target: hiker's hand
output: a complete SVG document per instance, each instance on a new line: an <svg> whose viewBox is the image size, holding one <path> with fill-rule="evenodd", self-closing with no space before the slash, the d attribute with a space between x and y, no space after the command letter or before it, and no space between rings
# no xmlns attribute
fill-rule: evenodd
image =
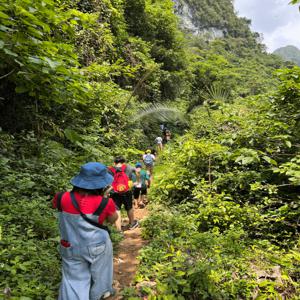
<svg viewBox="0 0 300 300"><path fill-rule="evenodd" d="M104 195L105 197L109 197L112 190L112 186L107 187L104 191Z"/></svg>

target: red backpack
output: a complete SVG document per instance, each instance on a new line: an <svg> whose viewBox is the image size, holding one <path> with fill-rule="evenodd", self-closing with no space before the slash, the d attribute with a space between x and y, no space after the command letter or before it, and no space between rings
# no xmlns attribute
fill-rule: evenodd
<svg viewBox="0 0 300 300"><path fill-rule="evenodd" d="M118 193L124 193L128 191L129 189L129 185L128 183L129 179L126 173L125 174L126 166L127 165L122 165L122 167L120 168L111 167L109 168L112 173L114 174L114 179L112 185L114 191Z"/></svg>

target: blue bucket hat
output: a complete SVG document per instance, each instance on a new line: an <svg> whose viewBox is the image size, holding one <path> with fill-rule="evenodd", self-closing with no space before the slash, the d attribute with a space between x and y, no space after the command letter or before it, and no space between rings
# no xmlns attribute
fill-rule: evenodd
<svg viewBox="0 0 300 300"><path fill-rule="evenodd" d="M79 174L72 178L70 182L74 186L85 189L91 190L100 189L105 187L109 185L113 182L113 176L108 173L107 168L106 166L100 163L96 162L90 162L81 166L81 168Z"/></svg>
<svg viewBox="0 0 300 300"><path fill-rule="evenodd" d="M135 164L136 169L137 168L142 168L142 163L138 162Z"/></svg>

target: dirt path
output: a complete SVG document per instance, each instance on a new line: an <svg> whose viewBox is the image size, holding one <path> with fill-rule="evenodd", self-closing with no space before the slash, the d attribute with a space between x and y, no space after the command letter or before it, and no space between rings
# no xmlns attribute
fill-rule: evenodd
<svg viewBox="0 0 300 300"><path fill-rule="evenodd" d="M125 287L130 287L131 282L134 278L139 262L137 258L139 250L146 244L146 241L142 239L141 234L141 228L138 228L131 230L124 231L124 239L120 243L118 247L118 251L114 258L114 287L117 291L117 295L108 299L113 300L122 300L120 293ZM147 208L135 210L135 218L140 221L147 215ZM126 220L128 224L128 220Z"/></svg>

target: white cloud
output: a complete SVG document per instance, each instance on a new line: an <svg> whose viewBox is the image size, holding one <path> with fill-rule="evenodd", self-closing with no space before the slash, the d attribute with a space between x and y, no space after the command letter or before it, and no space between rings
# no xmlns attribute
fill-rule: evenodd
<svg viewBox="0 0 300 300"><path fill-rule="evenodd" d="M280 47L288 45L294 45L300 48L300 15L297 6L289 5L287 0L235 0L234 3L236 10L240 16L244 16L252 20L252 30L256 31L263 34L264 42L267 46L268 50L271 52Z"/></svg>
<svg viewBox="0 0 300 300"><path fill-rule="evenodd" d="M270 52L271 51L272 52L279 47L280 47L288 45L292 45L296 46L300 49L300 41L299 37L300 33L300 19L296 21L298 22L293 21L289 22L285 25L277 28L272 32L269 34L264 36L264 41L266 44Z"/></svg>

